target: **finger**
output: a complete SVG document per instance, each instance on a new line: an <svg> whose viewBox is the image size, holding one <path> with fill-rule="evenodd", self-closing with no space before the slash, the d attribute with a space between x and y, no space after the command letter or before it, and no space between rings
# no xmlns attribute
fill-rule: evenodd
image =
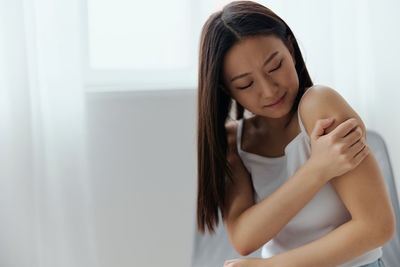
<svg viewBox="0 0 400 267"><path fill-rule="evenodd" d="M363 132L361 128L362 127L357 126L356 128L345 137L343 138L344 140L348 145L348 147L350 147L357 143L363 136Z"/></svg>
<svg viewBox="0 0 400 267"><path fill-rule="evenodd" d="M369 146L367 145L353 158L352 163L354 166L358 166L371 152L371 150Z"/></svg>
<svg viewBox="0 0 400 267"><path fill-rule="evenodd" d="M365 138L363 137L361 138L360 139L360 140L350 147L349 152L352 156L354 158L366 145Z"/></svg>
<svg viewBox="0 0 400 267"><path fill-rule="evenodd" d="M317 120L317 121L313 130L311 134L311 137L318 137L324 135L324 129L329 127L334 121L336 119L332 118L328 118L328 120L326 119L321 119Z"/></svg>
<svg viewBox="0 0 400 267"><path fill-rule="evenodd" d="M354 118L351 118L347 120L338 125L333 131L328 134L333 136L332 137L336 140L337 140L344 137L353 129L358 126L358 120Z"/></svg>

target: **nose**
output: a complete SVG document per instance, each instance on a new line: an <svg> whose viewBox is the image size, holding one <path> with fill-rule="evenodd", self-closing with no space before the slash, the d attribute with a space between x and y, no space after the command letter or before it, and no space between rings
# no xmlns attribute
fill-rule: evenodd
<svg viewBox="0 0 400 267"><path fill-rule="evenodd" d="M279 94L279 90L278 86L271 78L267 77L263 77L260 79L259 88L259 96L264 102L268 103L276 99Z"/></svg>

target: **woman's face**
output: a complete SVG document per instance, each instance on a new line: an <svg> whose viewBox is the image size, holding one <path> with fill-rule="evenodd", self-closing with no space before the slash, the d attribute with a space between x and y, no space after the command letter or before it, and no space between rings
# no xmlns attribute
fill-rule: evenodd
<svg viewBox="0 0 400 267"><path fill-rule="evenodd" d="M255 114L266 117L273 118L280 118L286 115L290 111L298 92L299 81L295 67L295 61L288 49L281 40L281 39L272 34L270 35L261 35L248 37L232 46L225 55L223 62L223 74L224 90L246 109ZM274 106L267 106L277 102L284 94L285 96L282 103Z"/></svg>

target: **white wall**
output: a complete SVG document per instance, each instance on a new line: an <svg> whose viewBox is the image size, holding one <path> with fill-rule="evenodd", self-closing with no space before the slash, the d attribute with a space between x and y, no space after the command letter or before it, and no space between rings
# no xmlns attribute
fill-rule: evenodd
<svg viewBox="0 0 400 267"><path fill-rule="evenodd" d="M400 35L395 33L394 30L400 23L399 10L400 12L400 2L392 0L383 5L376 1L370 1L372 15L370 24L371 26L370 31L373 38L373 48L372 52L369 56L370 61L369 64L373 64L373 83L375 89L367 105L369 122L367 126L375 130L381 134L386 141L391 158L395 176L397 180L397 188L399 193L400 185L400 118L399 114L400 102L400 52L399 47L400 39Z"/></svg>
<svg viewBox="0 0 400 267"><path fill-rule="evenodd" d="M100 267L165 266L184 267L190 264L194 221L196 186L195 121L195 92L190 90L141 93L137 92L91 93L87 95L89 131L90 159L95 208L95 232L97 236L97 242Z"/></svg>

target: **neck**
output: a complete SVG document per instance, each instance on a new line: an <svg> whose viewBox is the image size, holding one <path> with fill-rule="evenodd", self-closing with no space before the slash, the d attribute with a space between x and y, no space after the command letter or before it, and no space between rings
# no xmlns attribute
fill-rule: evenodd
<svg viewBox="0 0 400 267"><path fill-rule="evenodd" d="M255 127L269 133L277 133L287 131L289 127L290 123L290 121L295 117L293 116L292 116L291 112L290 112L283 117L279 118L272 118L256 115L254 119L254 123Z"/></svg>

